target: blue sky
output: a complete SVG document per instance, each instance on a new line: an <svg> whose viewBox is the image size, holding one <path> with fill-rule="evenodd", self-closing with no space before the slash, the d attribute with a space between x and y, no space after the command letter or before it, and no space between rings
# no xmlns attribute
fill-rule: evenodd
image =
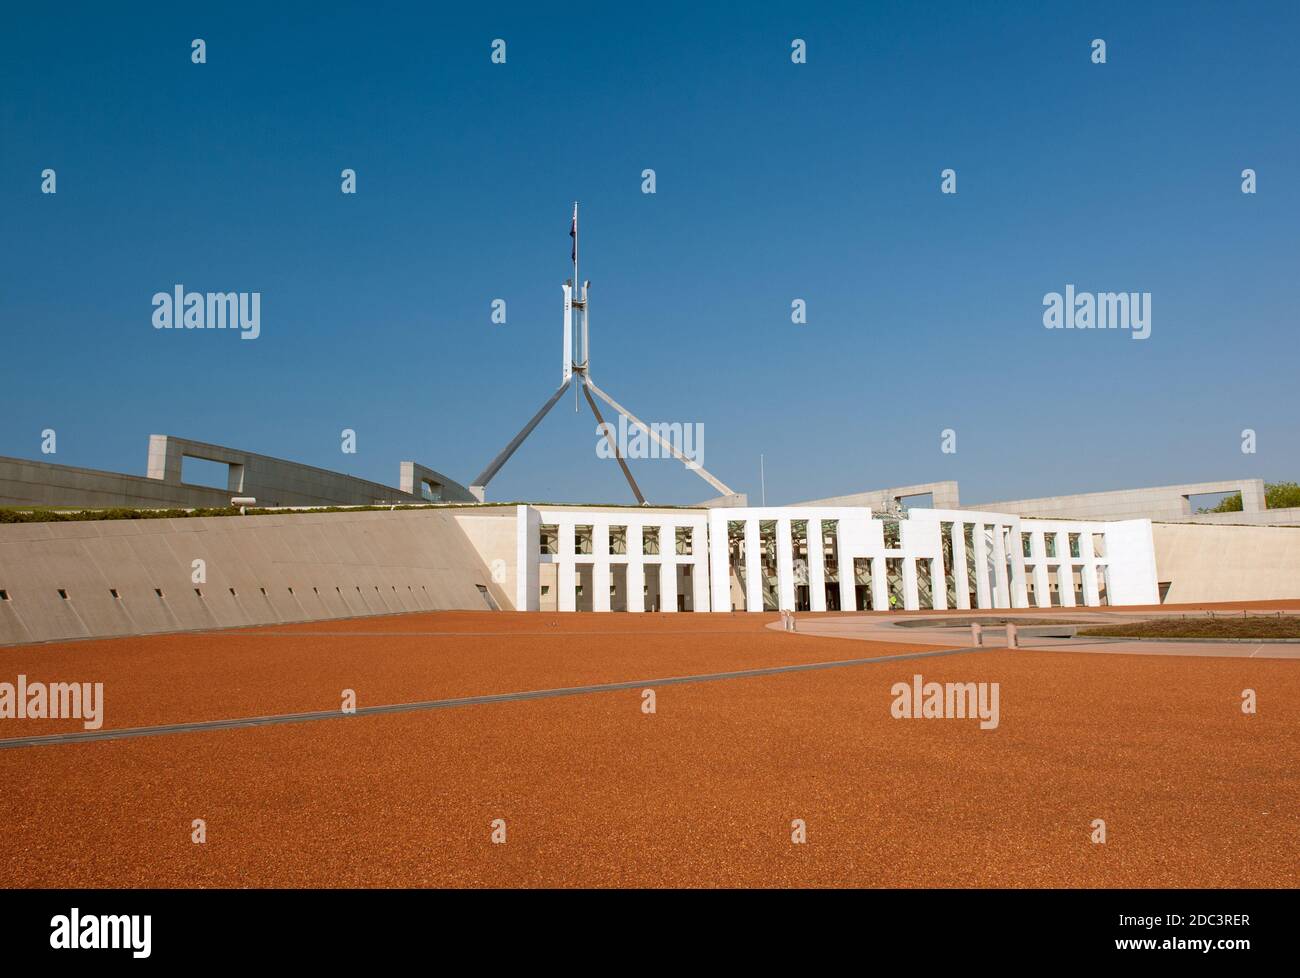
<svg viewBox="0 0 1300 978"><path fill-rule="evenodd" d="M1233 477L1296 478L1300 453L1295 329L1300 185L1296 4L802 4L492 5L492 9L383 4L264 7L259 4L14 7L0 41L0 454L143 474L150 432L228 444L395 484L400 460L413 457L467 484L559 383L560 285L569 274L569 208L582 200L583 276L592 279L592 376L645 420L704 423L706 467L757 502L763 452L769 503L896 485L957 478L966 502ZM596 458L593 419L564 401L490 485L489 499L628 500L615 463ZM262 335L153 330L151 296L179 283L198 291L261 291ZM1152 337L1043 329L1042 296L1070 283L1080 290L1151 292ZM694 502L711 491L671 460L632 463L653 502ZM940 170L957 170L958 194L940 194ZM340 194L342 168L358 171L358 194ZM58 455L40 456L44 428L58 431ZM790 63L791 38L807 40L808 64ZM807 300L808 325L790 323L791 299ZM1241 429L1257 430L1258 454L1240 453ZM490 324L492 299L508 301L507 325ZM207 41L207 64L190 63L191 39ZM1107 40L1107 64L1090 62L1091 39ZM357 454L340 453L341 429L357 431ZM44 168L57 170L58 194L39 192ZM1259 193L1240 193L1245 167L1258 171ZM507 64L490 63L492 39L506 39ZM957 454L940 453L942 429L956 429ZM657 171L657 194L640 192L645 167Z"/></svg>

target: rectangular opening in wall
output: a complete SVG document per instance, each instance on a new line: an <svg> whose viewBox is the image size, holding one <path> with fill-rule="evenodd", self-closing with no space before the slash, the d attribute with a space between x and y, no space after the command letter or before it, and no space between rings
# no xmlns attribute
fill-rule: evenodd
<svg viewBox="0 0 1300 978"><path fill-rule="evenodd" d="M922 610L934 610L934 600L932 582L933 578L932 567L933 561L929 559L919 558L915 560L918 592L918 607Z"/></svg>
<svg viewBox="0 0 1300 978"><path fill-rule="evenodd" d="M764 610L771 611L779 610L779 600L777 576L776 520L761 520L759 524L762 604Z"/></svg>
<svg viewBox="0 0 1300 978"><path fill-rule="evenodd" d="M647 568L643 588L643 606L646 611L658 612L662 610L659 567L657 566Z"/></svg>
<svg viewBox="0 0 1300 978"><path fill-rule="evenodd" d="M746 582L744 530L745 525L743 521L727 521L727 537L730 599L731 611L740 611L746 609Z"/></svg>
<svg viewBox="0 0 1300 978"><path fill-rule="evenodd" d="M181 482L190 485L212 488L227 491L230 483L230 464L186 455L182 460Z"/></svg>
<svg viewBox="0 0 1300 978"><path fill-rule="evenodd" d="M627 525L612 525L608 527L609 541L609 550L610 554L622 555L627 555Z"/></svg>
<svg viewBox="0 0 1300 978"><path fill-rule="evenodd" d="M540 553L544 555L554 555L558 554L558 525L554 524L542 524L540 528Z"/></svg>
<svg viewBox="0 0 1300 978"><path fill-rule="evenodd" d="M575 525L575 553L580 554L589 555L593 553L593 549L594 529L593 525Z"/></svg>
<svg viewBox="0 0 1300 978"><path fill-rule="evenodd" d="M882 527L884 543L884 548L895 550L901 548L901 525L897 519L880 519Z"/></svg>
<svg viewBox="0 0 1300 978"><path fill-rule="evenodd" d="M1100 606L1109 606L1108 592L1109 574L1107 565L1103 564L1098 564L1095 568L1097 583L1099 602Z"/></svg>
<svg viewBox="0 0 1300 978"><path fill-rule="evenodd" d="M1103 558L1107 557L1105 545L1105 533L1092 533L1093 553L1094 557L1099 558Z"/></svg>
<svg viewBox="0 0 1300 978"><path fill-rule="evenodd" d="M4 589L0 589L0 600L6 601L10 600L8 592Z"/></svg>
<svg viewBox="0 0 1300 978"><path fill-rule="evenodd" d="M954 610L957 606L956 583L954 570L953 531L953 523L943 521L940 525L942 564L945 576L945 585L947 600L947 607Z"/></svg>
<svg viewBox="0 0 1300 978"><path fill-rule="evenodd" d="M162 598L163 596L163 591L159 588L155 588L154 590L157 597Z"/></svg>
<svg viewBox="0 0 1300 978"><path fill-rule="evenodd" d="M1076 606L1085 606L1082 569L1077 567L1071 571L1072 586L1074 593Z"/></svg>
<svg viewBox="0 0 1300 978"><path fill-rule="evenodd" d="M693 589L690 574L690 565L680 565L675 568L677 597L677 611L694 611L693 598Z"/></svg>
<svg viewBox="0 0 1300 978"><path fill-rule="evenodd" d="M1057 538L1055 532L1048 532L1044 534L1045 556L1052 559L1057 558Z"/></svg>
<svg viewBox="0 0 1300 978"><path fill-rule="evenodd" d="M420 493L423 499L433 502L441 502L443 495L443 486L437 482L426 478L421 480Z"/></svg>
<svg viewBox="0 0 1300 978"><path fill-rule="evenodd" d="M874 609L872 585L871 558L853 558L855 611L868 611Z"/></svg>
<svg viewBox="0 0 1300 978"><path fill-rule="evenodd" d="M575 565L575 611L589 612L594 610L594 565L589 563Z"/></svg>
<svg viewBox="0 0 1300 978"><path fill-rule="evenodd" d="M838 520L822 520L822 538L824 573L824 579L827 584L838 583L839 579L838 534ZM839 602L837 596L835 609L831 609L828 604L828 610L839 610ZM828 587L828 595L832 589ZM838 587L835 591L838 596Z"/></svg>
<svg viewBox="0 0 1300 978"><path fill-rule="evenodd" d="M110 588L110 595L115 599L120 599L119 593L116 588Z"/></svg>
<svg viewBox="0 0 1300 978"><path fill-rule="evenodd" d="M202 598L202 594L201 589L196 587L194 591L197 597Z"/></svg>
<svg viewBox="0 0 1300 978"><path fill-rule="evenodd" d="M496 611L500 610L499 606L491 594L489 589L485 585L477 584L476 587L489 610Z"/></svg>
<svg viewBox="0 0 1300 978"><path fill-rule="evenodd" d="M624 612L628 611L628 597L627 580L628 568L626 563L611 564L610 570L611 578L611 592L610 603L611 611Z"/></svg>
<svg viewBox="0 0 1300 978"><path fill-rule="evenodd" d="M660 528L656 526L646 526L642 528L642 553L645 555L660 555Z"/></svg>
<svg viewBox="0 0 1300 978"><path fill-rule="evenodd" d="M680 556L690 556L694 554L694 529L690 527L677 527L675 531L675 538L676 554Z"/></svg>
<svg viewBox="0 0 1300 978"><path fill-rule="evenodd" d="M1022 554L1024 558L1033 558L1032 545L1032 534L1028 532L1021 532L1021 540Z"/></svg>
<svg viewBox="0 0 1300 978"><path fill-rule="evenodd" d="M1080 533L1068 533L1069 554L1071 558L1081 558L1081 552Z"/></svg>
<svg viewBox="0 0 1300 978"><path fill-rule="evenodd" d="M1240 512L1242 508L1242 499L1240 490L1225 492L1194 494L1185 496L1192 514L1219 512Z"/></svg>
<svg viewBox="0 0 1300 978"><path fill-rule="evenodd" d="M59 588L57 592L60 598L66 600L68 599L68 594L66 590L67 589Z"/></svg>
<svg viewBox="0 0 1300 978"><path fill-rule="evenodd" d="M888 600L889 610L903 610L905 606L903 578L903 570L904 558L885 557Z"/></svg>
<svg viewBox="0 0 1300 978"><path fill-rule="evenodd" d="M978 583L979 575L977 571L974 548L974 525L969 523L963 523L963 538L967 568L968 607L972 609L978 608Z"/></svg>
<svg viewBox="0 0 1300 978"><path fill-rule="evenodd" d="M1037 607L1036 586L1036 576L1031 569L1027 569L1025 579L1027 602L1028 607Z"/></svg>
<svg viewBox="0 0 1300 978"><path fill-rule="evenodd" d="M896 501L904 510L915 509L934 509L933 492L896 497Z"/></svg>

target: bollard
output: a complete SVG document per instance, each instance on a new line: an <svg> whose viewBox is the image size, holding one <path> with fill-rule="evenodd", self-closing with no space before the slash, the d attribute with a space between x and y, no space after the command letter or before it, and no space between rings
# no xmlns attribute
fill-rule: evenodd
<svg viewBox="0 0 1300 978"><path fill-rule="evenodd" d="M1006 625L1006 647L1009 649L1014 649L1018 647L1018 631L1016 625L1009 621Z"/></svg>
<svg viewBox="0 0 1300 978"><path fill-rule="evenodd" d="M797 627L795 615L794 611L791 611L789 615L789 630L792 632L797 632Z"/></svg>
<svg viewBox="0 0 1300 978"><path fill-rule="evenodd" d="M972 622L971 627L972 643L976 646L983 646L982 627L978 622Z"/></svg>

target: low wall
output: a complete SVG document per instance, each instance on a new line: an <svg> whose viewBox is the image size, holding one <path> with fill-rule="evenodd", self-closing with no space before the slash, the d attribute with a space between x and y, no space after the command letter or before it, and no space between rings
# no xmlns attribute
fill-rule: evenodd
<svg viewBox="0 0 1300 978"><path fill-rule="evenodd" d="M497 584L451 512L424 510L18 524L0 525L0 632L0 644L271 624L418 611L489 608L478 586L486 587L501 608L513 607L512 596ZM205 583L193 583L195 559L205 561Z"/></svg>
<svg viewBox="0 0 1300 978"><path fill-rule="evenodd" d="M1158 582L1171 584L1163 601L1170 603L1300 598L1300 527L1282 526L1278 527L1176 523L1154 523L1153 528Z"/></svg>

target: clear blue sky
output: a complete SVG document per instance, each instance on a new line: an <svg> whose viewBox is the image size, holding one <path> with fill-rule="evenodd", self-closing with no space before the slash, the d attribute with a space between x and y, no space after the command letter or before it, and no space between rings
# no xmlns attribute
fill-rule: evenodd
<svg viewBox="0 0 1300 978"><path fill-rule="evenodd" d="M401 459L415 458L467 483L559 383L560 284L569 274L569 210L582 200L584 275L592 284L592 376L645 420L704 423L706 467L757 501L760 452L765 454L769 503L933 480L959 479L965 502L1230 477L1295 478L1300 465L1296 283L1300 257L1299 9L1296 4L1125 3L655 4L332 5L11 5L0 41L0 454L39 459L41 429L58 431L57 462L143 474L149 433L169 433L281 456L394 484ZM489 499L628 500L617 466L595 456L594 421L563 403L492 483ZM150 296L179 283L199 291L261 291L262 337L152 329ZM1153 336L1044 330L1041 298L1069 282L1081 290L1152 292ZM633 464L653 501L691 503L710 491L670 460ZM490 301L508 300L508 325L489 323ZM809 325L790 323L791 299L808 301ZM1240 430L1258 431L1258 455L1240 454ZM358 195L340 194L342 168L358 171ZM958 195L941 195L939 172L957 170ZM340 429L358 432L358 454L340 453ZM940 430L957 430L958 454L940 453ZM807 39L808 64L790 63L793 37ZM1090 63L1091 39L1107 40L1107 65ZM1258 171L1259 193L1239 192L1244 167ZM207 40L207 65L191 64L190 40ZM57 195L39 192L44 168L58 171ZM658 194L641 194L644 167L657 170ZM490 43L507 40L507 64L490 63Z"/></svg>

